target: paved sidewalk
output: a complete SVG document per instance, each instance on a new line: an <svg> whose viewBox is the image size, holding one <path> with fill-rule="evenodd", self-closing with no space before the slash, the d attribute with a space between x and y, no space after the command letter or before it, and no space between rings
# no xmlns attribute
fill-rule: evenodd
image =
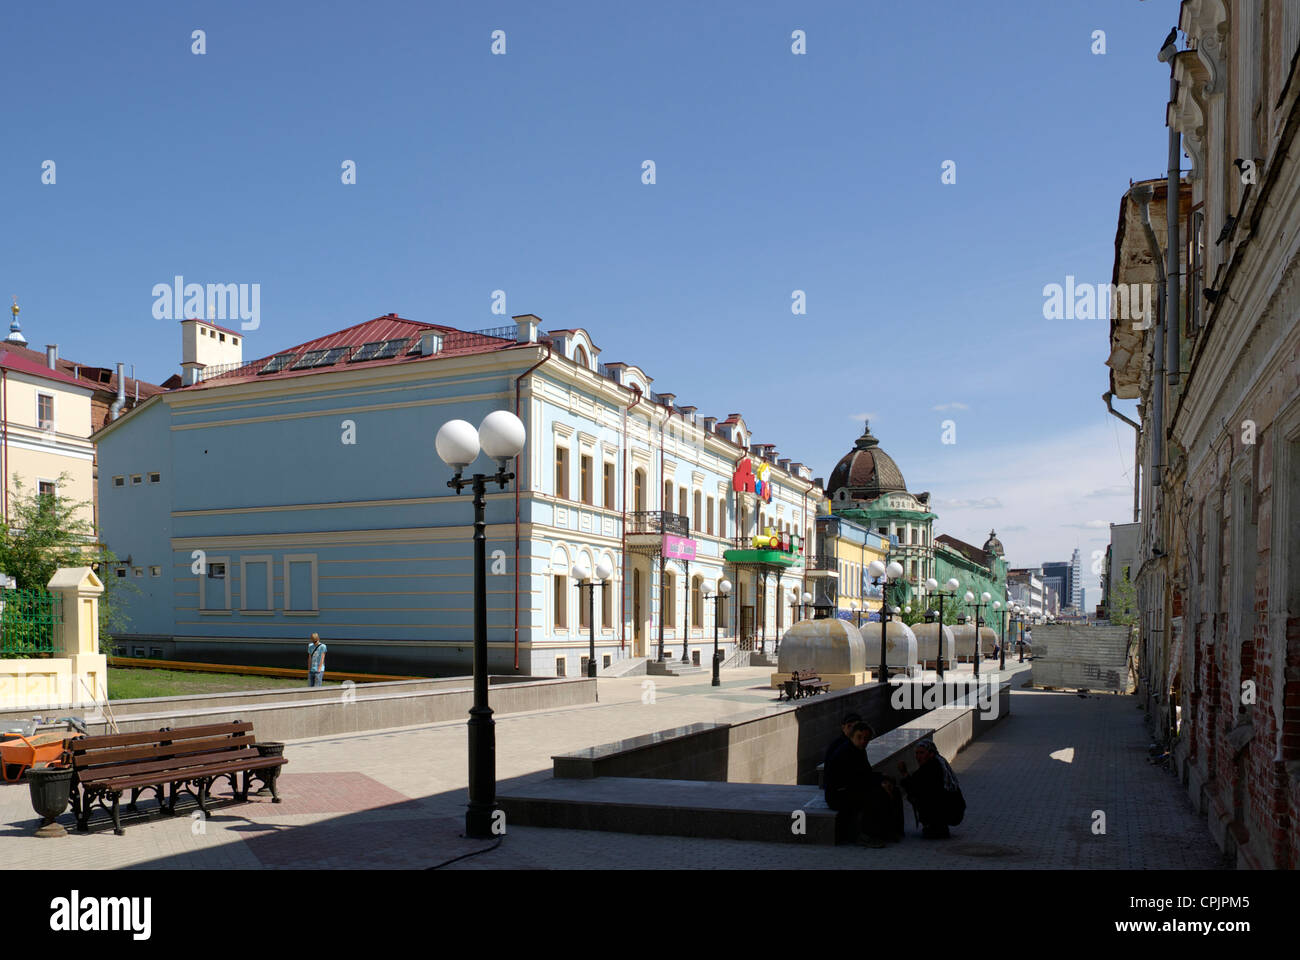
<svg viewBox="0 0 1300 960"><path fill-rule="evenodd" d="M1219 867L1218 851L1170 775L1146 763L1147 738L1132 698L1015 690L1011 716L957 757L953 765L968 801L968 816L949 841L922 842L913 829L902 843L882 850L666 837L517 827L499 845L461 838L466 797L467 743L464 721L290 743L290 764L281 778L282 805L259 801L218 810L207 823L181 818L135 824L120 838L107 831L46 841L30 835L36 824L25 785L0 787L0 863L25 868L414 868L488 850L449 865L448 869L572 868L998 868L1002 867L1200 869ZM500 717L497 723L498 778L545 774L555 753L693 722L714 720L776 704L764 669L727 670L721 689L693 677L659 678L601 678L598 704ZM1105 834L1093 834L1096 810L1105 814Z"/></svg>

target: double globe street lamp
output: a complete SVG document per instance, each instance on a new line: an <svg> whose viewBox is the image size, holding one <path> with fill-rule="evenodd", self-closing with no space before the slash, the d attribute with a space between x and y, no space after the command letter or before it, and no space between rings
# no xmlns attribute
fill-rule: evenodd
<svg viewBox="0 0 1300 960"><path fill-rule="evenodd" d="M944 600L950 598L954 599L961 583L955 578L950 578L944 583L945 590L940 590L938 581L934 578L928 578L925 583L929 595L938 598L937 621L938 625L937 636L937 680L942 698L943 692L944 660L943 639L943 614Z"/></svg>
<svg viewBox="0 0 1300 960"><path fill-rule="evenodd" d="M991 594L985 591L979 596L980 603L975 602L975 596L972 592L966 591L964 598L967 604L975 609L974 639L974 651L973 670L974 678L979 679L980 645L981 609L991 601Z"/></svg>
<svg viewBox="0 0 1300 960"><path fill-rule="evenodd" d="M722 605L732 592L732 585L728 579L721 579L715 592L711 585L705 585L705 598L714 601L715 606L714 615L714 644L712 666L712 686L720 686L720 660L718 644L719 640L719 630Z"/></svg>
<svg viewBox="0 0 1300 960"><path fill-rule="evenodd" d="M594 581L592 577L592 572L580 562L574 564L571 569L571 575L578 584L580 604L582 591L585 587L588 591L587 616L589 624L589 654L587 668L587 676L594 679L597 675L596 666L594 608L594 592L597 586L602 586L612 575L612 570L606 561L602 560L597 564Z"/></svg>
<svg viewBox="0 0 1300 960"><path fill-rule="evenodd" d="M887 566L878 560L873 560L868 567L868 573L874 585L881 587L881 638L879 683L888 683L887 658L887 623L890 612L887 587L889 583L902 577L904 573L902 565L896 561L890 562Z"/></svg>
<svg viewBox="0 0 1300 960"><path fill-rule="evenodd" d="M450 420L439 429L435 441L437 455L456 472L447 485L459 493L467 486L472 488L474 509L473 704L469 711L468 732L469 762L469 802L466 817L466 835L471 838L492 837L495 802L495 735L491 709L488 704L488 673L487 656L485 495L487 484L496 482L502 490L515 476L506 469L506 463L523 451L527 432L518 417L508 411L498 410L487 415L477 430L465 420ZM469 478L463 477L463 470L478 458L480 451L499 463L495 474L475 474Z"/></svg>

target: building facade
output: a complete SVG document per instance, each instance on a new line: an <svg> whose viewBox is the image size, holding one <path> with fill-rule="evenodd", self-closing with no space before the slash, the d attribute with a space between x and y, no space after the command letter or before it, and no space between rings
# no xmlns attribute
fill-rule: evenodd
<svg viewBox="0 0 1300 960"><path fill-rule="evenodd" d="M1150 183L1135 184L1122 200L1114 276L1118 281L1167 283L1157 323L1143 328L1111 320L1110 395L1138 400L1141 518L1136 579L1140 612L1140 692L1156 737L1169 746L1178 774L1225 854L1240 867L1295 868L1300 862L1300 552L1296 548L1300 519L1300 156L1295 146L1300 112L1300 4L1189 0L1180 7L1185 49L1168 51L1177 90L1164 115L1178 146L1190 159L1190 174L1170 173L1180 193L1173 222L1148 230L1145 220L1160 192ZM1177 270L1157 270L1171 247ZM1165 238L1163 250L1153 248L1152 236Z"/></svg>
<svg viewBox="0 0 1300 960"><path fill-rule="evenodd" d="M739 413L718 421L651 389L651 377L631 363L599 363L599 349L585 330L540 331L537 316L519 316L511 327L471 333L389 314L249 363L204 358L191 342L197 327L182 324L185 383L150 400L97 433L104 477L158 473L160 482L122 487L100 482L106 542L121 556L130 554L151 571L127 609L132 623L124 644L183 659L299 666L306 635L320 632L336 669L433 675L468 672L472 654L472 509L469 495L448 490L451 471L434 455L433 436L451 418L477 423L492 409L517 411L528 431L513 485L487 494L489 667L493 672L573 675L585 665L593 624L598 664L664 652L674 659L712 653L715 608L725 650L734 649L743 628L775 639L788 615L777 583L756 583L723 561L724 551L764 530L810 538L822 494L804 465L780 459L770 444L756 444ZM603 560L614 575L594 589L593 616L570 571L577 562L594 571ZM736 586L729 603L719 608L705 596L725 576ZM801 562L783 585L805 582Z"/></svg>
<svg viewBox="0 0 1300 960"><path fill-rule="evenodd" d="M808 578L817 617L836 617L856 623L879 619L882 591L880 586L872 583L868 568L873 561L887 563L890 544L886 536L863 526L842 515L824 514L816 517L816 555L810 560Z"/></svg>
<svg viewBox="0 0 1300 960"><path fill-rule="evenodd" d="M832 512L889 539L889 561L898 561L903 568L906 585L895 596L900 601L915 593L926 579L934 575L933 522L937 516L930 510L930 493L911 494L895 461L880 448L878 440L870 433L869 424L864 424L864 430L851 451L840 460L832 472L826 488Z"/></svg>
<svg viewBox="0 0 1300 960"><path fill-rule="evenodd" d="M990 530L990 536L982 548L948 535L938 535L935 544L935 559L938 572L935 578L942 584L953 577L959 581L957 608L959 614L973 621L976 612L963 599L966 592L971 592L977 601L987 591L992 599L978 612L982 622L999 629L999 617L1005 619L1005 610L1008 594L1008 570L1003 547L995 532ZM995 601L1001 605L996 612L991 604Z"/></svg>

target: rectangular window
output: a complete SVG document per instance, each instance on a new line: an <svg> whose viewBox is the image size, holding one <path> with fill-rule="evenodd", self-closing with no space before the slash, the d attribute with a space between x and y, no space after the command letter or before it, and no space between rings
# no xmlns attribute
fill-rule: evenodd
<svg viewBox="0 0 1300 960"><path fill-rule="evenodd" d="M566 677L566 657L556 657L556 670L555 677Z"/></svg>
<svg viewBox="0 0 1300 960"><path fill-rule="evenodd" d="M675 607L676 593L676 577L672 574L665 572L663 586L663 594L662 601L664 622L668 625L675 625L677 620Z"/></svg>
<svg viewBox="0 0 1300 960"><path fill-rule="evenodd" d="M581 494L582 502L589 505L594 505L594 491L593 458L583 454L580 458L581 482Z"/></svg>
<svg viewBox="0 0 1300 960"><path fill-rule="evenodd" d="M156 578L161 578L161 566L150 566L150 573L151 577Z"/></svg>
<svg viewBox="0 0 1300 960"><path fill-rule="evenodd" d="M112 481L114 487L125 487L125 476L115 476Z"/></svg>
<svg viewBox="0 0 1300 960"><path fill-rule="evenodd" d="M115 567L115 573L118 578L125 578L127 575L127 571L125 567Z"/></svg>
<svg viewBox="0 0 1300 960"><path fill-rule="evenodd" d="M718 522L717 531L719 537L726 537L726 503L725 499L719 499L718 504Z"/></svg>
<svg viewBox="0 0 1300 960"><path fill-rule="evenodd" d="M706 527L705 531L708 535L712 535L714 531L714 498L710 496L706 502Z"/></svg>
<svg viewBox="0 0 1300 960"><path fill-rule="evenodd" d="M284 612L289 613L315 614L319 611L318 600L317 560L315 554L285 555L283 562Z"/></svg>
<svg viewBox="0 0 1300 960"><path fill-rule="evenodd" d="M133 567L132 572L133 576L137 578L143 578L144 574L144 571L142 567Z"/></svg>
<svg viewBox="0 0 1300 960"><path fill-rule="evenodd" d="M152 483L160 483L161 479L160 473L154 472L149 474L149 481L152 485Z"/></svg>
<svg viewBox="0 0 1300 960"><path fill-rule="evenodd" d="M38 481L38 495L41 497L57 497L57 488L54 481Z"/></svg>
<svg viewBox="0 0 1300 960"><path fill-rule="evenodd" d="M564 575L554 575L553 580L553 592L554 628L562 630L567 629L567 588Z"/></svg>
<svg viewBox="0 0 1300 960"><path fill-rule="evenodd" d="M53 395L38 393L38 428L45 430L54 430L54 399Z"/></svg>
<svg viewBox="0 0 1300 960"><path fill-rule="evenodd" d="M265 613L273 612L274 607L274 594L272 557L268 555L240 557L241 578L241 612Z"/></svg>
<svg viewBox="0 0 1300 960"><path fill-rule="evenodd" d="M695 491L693 500L694 512L692 518L692 529L698 531L703 528L702 491Z"/></svg>
<svg viewBox="0 0 1300 960"><path fill-rule="evenodd" d="M612 585L611 581L607 580L601 584L601 594L600 598L601 610L601 621L603 629L612 629L613 625L613 602Z"/></svg>
<svg viewBox="0 0 1300 960"><path fill-rule="evenodd" d="M595 597L590 590L579 587L578 592L578 597L579 629L587 632L590 628L589 605Z"/></svg>
<svg viewBox="0 0 1300 960"><path fill-rule="evenodd" d="M678 496L679 506L678 513L683 517L688 517L688 491L684 487L679 490L679 498Z"/></svg>
<svg viewBox="0 0 1300 960"><path fill-rule="evenodd" d="M554 496L561 499L568 499L569 493L568 472L568 452L566 448L557 446L555 460Z"/></svg>
<svg viewBox="0 0 1300 960"><path fill-rule="evenodd" d="M231 599L231 584L227 572L228 557L217 557L207 556L205 570L198 577L199 612L229 612Z"/></svg>
<svg viewBox="0 0 1300 960"><path fill-rule="evenodd" d="M615 508L616 502L615 464L612 462L605 462L603 469L603 506L611 509Z"/></svg>
<svg viewBox="0 0 1300 960"><path fill-rule="evenodd" d="M139 485L143 483L143 479L142 475L131 475L131 485Z"/></svg>

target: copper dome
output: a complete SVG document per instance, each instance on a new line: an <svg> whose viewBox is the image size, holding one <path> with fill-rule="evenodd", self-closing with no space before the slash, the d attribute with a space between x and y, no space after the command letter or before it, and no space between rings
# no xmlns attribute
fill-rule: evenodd
<svg viewBox="0 0 1300 960"><path fill-rule="evenodd" d="M891 457L879 448L877 438L870 434L869 425L864 423L864 432L857 440L853 450L841 459L832 472L827 488L828 496L834 497L839 489L844 488L850 498L860 500L874 499L885 493L906 492L906 485L900 470Z"/></svg>

